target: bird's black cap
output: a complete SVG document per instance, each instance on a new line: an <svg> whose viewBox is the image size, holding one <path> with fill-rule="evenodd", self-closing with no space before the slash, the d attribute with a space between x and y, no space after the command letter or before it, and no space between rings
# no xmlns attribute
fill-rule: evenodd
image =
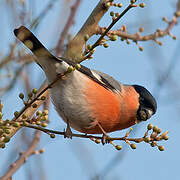
<svg viewBox="0 0 180 180"><path fill-rule="evenodd" d="M147 89L141 86L137 85L133 85L133 86L136 91L140 96L139 98L140 102L140 105L145 107L146 108L152 109L154 115L156 113L157 107L157 103L155 99Z"/></svg>

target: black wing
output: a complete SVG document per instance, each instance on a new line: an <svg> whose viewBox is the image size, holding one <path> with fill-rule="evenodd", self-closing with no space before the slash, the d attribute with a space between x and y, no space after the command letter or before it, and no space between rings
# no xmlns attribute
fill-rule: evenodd
<svg viewBox="0 0 180 180"><path fill-rule="evenodd" d="M77 71L79 71L84 74L85 74L90 78L107 89L109 89L113 91L117 91L121 92L121 84L112 77L106 74L96 70L92 70L82 65L81 64L81 68ZM75 66L76 63L75 63L70 60L66 58L60 57L59 59L64 61L70 65Z"/></svg>

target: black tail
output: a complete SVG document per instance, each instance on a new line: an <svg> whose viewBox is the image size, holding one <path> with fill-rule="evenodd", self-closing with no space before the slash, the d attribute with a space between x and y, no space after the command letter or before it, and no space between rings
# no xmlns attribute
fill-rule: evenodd
<svg viewBox="0 0 180 180"><path fill-rule="evenodd" d="M23 42L25 46L31 50L37 57L52 57L52 58L54 57L42 44L35 36L31 31L24 26L22 26L19 28L14 30L14 33L17 38L22 42Z"/></svg>

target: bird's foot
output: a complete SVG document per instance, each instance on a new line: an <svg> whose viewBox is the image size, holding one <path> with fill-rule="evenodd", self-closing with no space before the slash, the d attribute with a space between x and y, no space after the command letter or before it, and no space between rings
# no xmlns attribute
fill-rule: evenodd
<svg viewBox="0 0 180 180"><path fill-rule="evenodd" d="M101 141L103 145L109 143L110 142L110 138L107 134L105 130L103 128L100 123L97 123L97 124L101 130L103 134Z"/></svg>
<svg viewBox="0 0 180 180"><path fill-rule="evenodd" d="M64 138L68 138L72 139L72 133L68 120L67 122L67 126L65 130L64 128Z"/></svg>
<svg viewBox="0 0 180 180"><path fill-rule="evenodd" d="M106 135L108 134L103 134L101 141L103 145L106 144L110 143L110 136Z"/></svg>

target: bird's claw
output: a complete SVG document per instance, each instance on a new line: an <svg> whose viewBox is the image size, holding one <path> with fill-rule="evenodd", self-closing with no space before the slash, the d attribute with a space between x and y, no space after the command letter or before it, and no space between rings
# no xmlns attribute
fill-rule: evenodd
<svg viewBox="0 0 180 180"><path fill-rule="evenodd" d="M64 138L68 138L72 139L72 132L70 127L67 123L67 126L65 130L64 128Z"/></svg>
<svg viewBox="0 0 180 180"><path fill-rule="evenodd" d="M108 144L110 141L110 137L108 136L109 135L103 134L101 141L103 145L106 144Z"/></svg>

